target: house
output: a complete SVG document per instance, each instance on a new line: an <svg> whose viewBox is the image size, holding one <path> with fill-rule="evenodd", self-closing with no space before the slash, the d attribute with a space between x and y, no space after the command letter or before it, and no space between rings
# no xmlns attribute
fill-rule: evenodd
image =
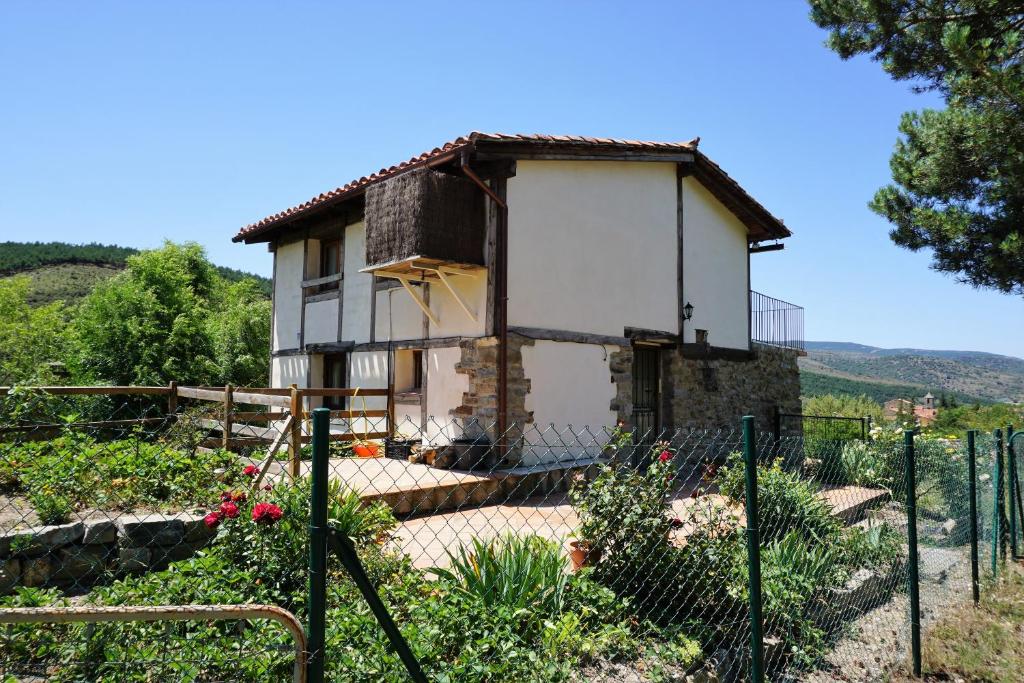
<svg viewBox="0 0 1024 683"><path fill-rule="evenodd" d="M917 402L902 398L892 399L883 403L883 415L889 419L908 419L913 415L914 422L922 426L927 426L934 422L938 414L934 396L929 392Z"/></svg>
<svg viewBox="0 0 1024 683"><path fill-rule="evenodd" d="M751 291L750 256L780 249L791 232L698 148L698 142L647 142L583 137L471 133L404 162L368 175L241 229L233 241L266 244L274 256L271 386L394 387L396 420L439 440L453 435L450 425L479 425L492 439L508 430L545 429L548 425L599 428L621 421L645 433L672 427L736 427L740 416L752 412L766 429L775 410L800 412L797 359L802 343L803 309ZM348 408L379 408L381 399L355 398Z"/></svg>

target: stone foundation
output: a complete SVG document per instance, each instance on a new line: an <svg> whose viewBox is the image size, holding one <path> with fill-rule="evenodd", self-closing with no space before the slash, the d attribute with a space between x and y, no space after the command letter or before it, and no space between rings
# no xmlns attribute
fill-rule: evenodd
<svg viewBox="0 0 1024 683"><path fill-rule="evenodd" d="M757 430L771 431L776 409L789 413L799 413L801 408L799 371L796 351L754 344L752 360L740 360L685 358L680 350L663 352L662 423L677 428L723 428L738 429L743 415L754 415Z"/></svg>

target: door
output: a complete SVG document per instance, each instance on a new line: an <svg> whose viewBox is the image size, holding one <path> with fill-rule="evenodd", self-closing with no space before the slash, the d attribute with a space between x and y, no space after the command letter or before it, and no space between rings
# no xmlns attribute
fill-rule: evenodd
<svg viewBox="0 0 1024 683"><path fill-rule="evenodd" d="M633 383L633 422L638 443L652 443L656 440L660 430L660 351L658 347L648 346L634 346L633 353L632 379Z"/></svg>

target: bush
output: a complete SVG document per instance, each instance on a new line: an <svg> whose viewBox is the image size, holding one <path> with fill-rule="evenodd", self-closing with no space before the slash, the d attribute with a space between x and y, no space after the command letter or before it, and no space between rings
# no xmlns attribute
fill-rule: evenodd
<svg viewBox="0 0 1024 683"><path fill-rule="evenodd" d="M901 562L904 554L904 538L897 529L886 523L865 528L855 526L845 530L840 547L843 565L851 572L861 568L871 569L885 572Z"/></svg>
<svg viewBox="0 0 1024 683"><path fill-rule="evenodd" d="M59 437L49 441L27 442L6 447L0 455L4 461L0 473L10 493L24 492L44 523L60 523L54 520L65 521L75 509L87 507L128 511L141 506L182 507L203 503L211 498L222 484L218 480L218 471L235 462L235 456L223 451L186 453L159 443L133 438L102 442L69 428Z"/></svg>
<svg viewBox="0 0 1024 683"><path fill-rule="evenodd" d="M563 611L567 582L566 561L558 544L536 536L521 537L508 535L486 542L474 538L469 549L463 545L455 554L449 553L451 569L434 568L433 572L448 582L456 590L472 596L490 608L500 607L514 612L523 610L544 618L556 617Z"/></svg>
<svg viewBox="0 0 1024 683"><path fill-rule="evenodd" d="M817 488L799 478L797 474L783 471L779 460L768 465L758 464L758 489L759 527L762 543L769 543L782 538L791 531L796 530L809 540L821 543L833 542L838 536L842 524L832 515L832 510L826 501L819 496ZM728 466L720 469L719 484L721 493L739 504L745 503L743 457L735 452L730 458Z"/></svg>
<svg viewBox="0 0 1024 683"><path fill-rule="evenodd" d="M886 486L891 484L891 472L888 472L882 453L873 444L863 441L851 441L843 445L840 464L842 471L842 477L845 483L857 486L869 487Z"/></svg>

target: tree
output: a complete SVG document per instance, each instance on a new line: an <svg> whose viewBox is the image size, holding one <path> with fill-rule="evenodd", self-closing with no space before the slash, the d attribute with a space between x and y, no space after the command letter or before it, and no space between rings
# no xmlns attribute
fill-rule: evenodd
<svg viewBox="0 0 1024 683"><path fill-rule="evenodd" d="M128 257L126 271L98 285L82 302L72 325L76 344L75 373L83 381L100 381L118 384L163 384L172 379L186 384L263 383L267 374L269 339L269 304L260 293L259 283L246 279L232 286L219 275L197 243L178 245L168 242L162 248Z"/></svg>
<svg viewBox="0 0 1024 683"><path fill-rule="evenodd" d="M31 284L28 276L16 276L0 279L0 385L46 383L54 381L48 364L62 361L65 344L65 332L67 325L66 309L60 301L34 308L27 303Z"/></svg>
<svg viewBox="0 0 1024 683"><path fill-rule="evenodd" d="M968 284L1024 295L1024 62L1024 2L1009 0L810 0L812 21L830 31L828 45L844 59L868 53L895 79L912 81L917 89L941 92L948 108L904 113L898 130L902 133L890 162L894 183L877 191L869 206L895 226L890 234L895 244L912 250L933 249L933 268L953 274Z"/></svg>

